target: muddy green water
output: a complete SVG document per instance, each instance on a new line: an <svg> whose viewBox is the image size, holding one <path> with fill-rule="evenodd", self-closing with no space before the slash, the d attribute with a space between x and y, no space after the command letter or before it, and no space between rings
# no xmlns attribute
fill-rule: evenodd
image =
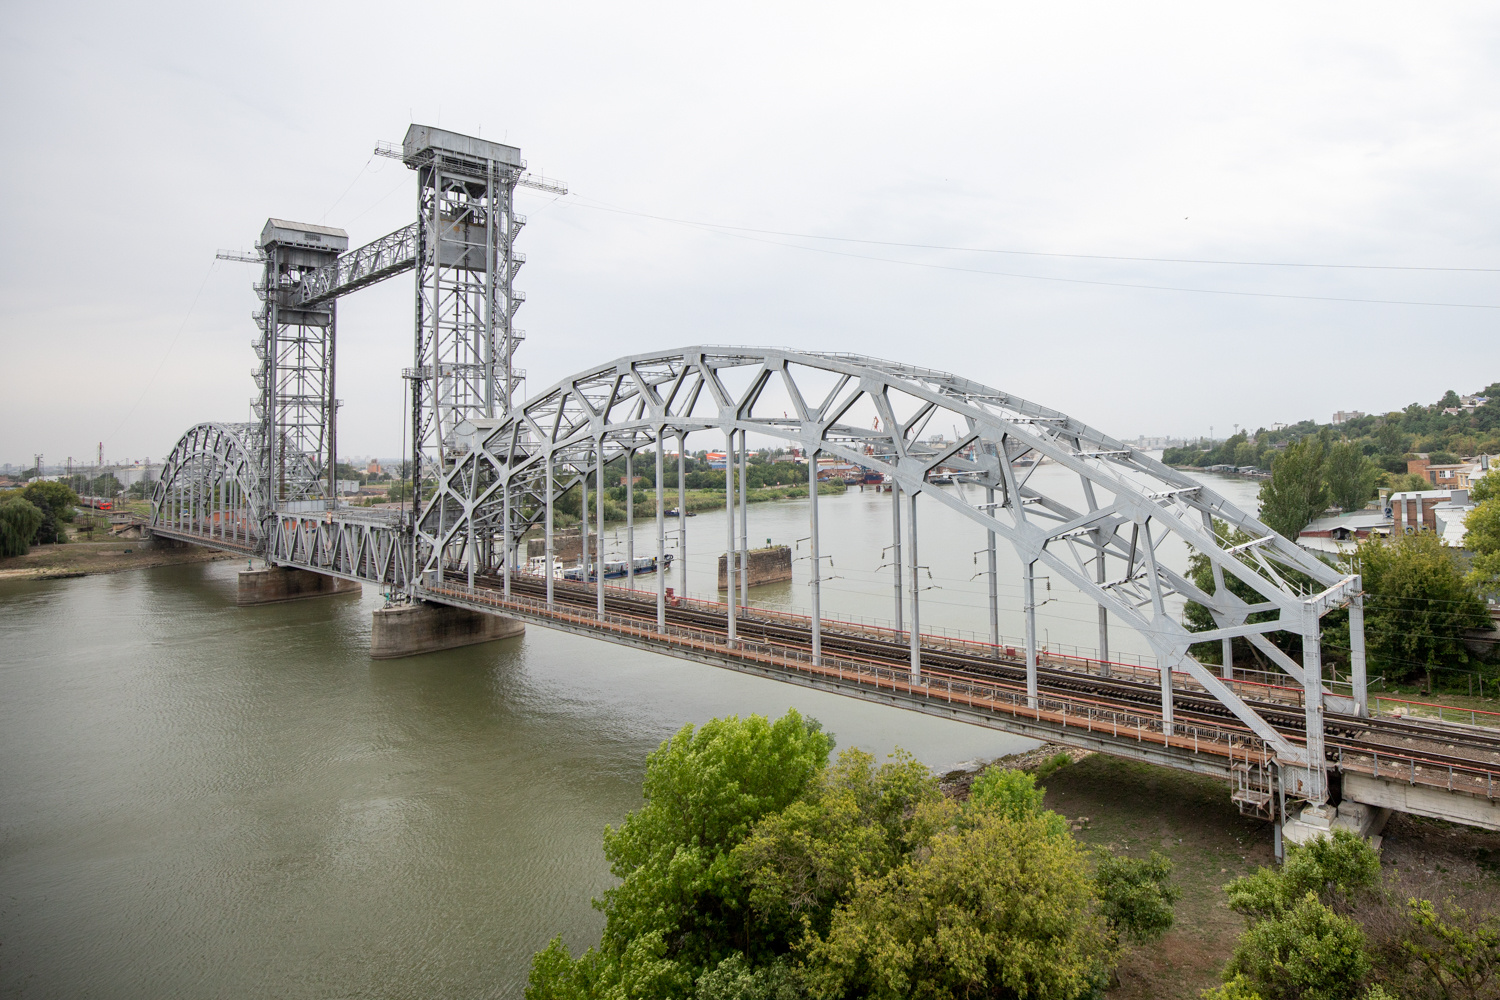
<svg viewBox="0 0 1500 1000"><path fill-rule="evenodd" d="M588 902L611 882L600 848L601 829L637 806L645 755L680 725L730 713L781 714L791 705L820 719L840 740L883 755L900 744L937 769L1028 748L1027 740L533 627L523 638L399 661L373 662L367 656L370 613L380 602L370 587L362 594L249 609L234 608L235 562L39 583L0 583L0 997L519 997L531 953L559 932L576 950L596 941L603 921ZM836 574L825 595L830 611L889 618L892 593L878 553L890 529L888 500L856 492L824 503ZM983 581L973 581L968 527L935 514L922 524L939 590L924 592L924 620L984 630ZM712 560L723 547L722 514L689 519L689 591L708 594ZM752 507L751 538L793 542L806 533L806 502ZM1050 640L1090 641L1092 620L1059 595L1043 613ZM806 560L792 583L756 596L768 604L805 607ZM1016 587L1001 592L1013 624ZM654 528L643 526L642 551L654 549Z"/></svg>

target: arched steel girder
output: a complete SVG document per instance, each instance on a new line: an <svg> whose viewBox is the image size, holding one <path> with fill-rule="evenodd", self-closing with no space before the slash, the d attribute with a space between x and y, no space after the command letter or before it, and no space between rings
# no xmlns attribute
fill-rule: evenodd
<svg viewBox="0 0 1500 1000"><path fill-rule="evenodd" d="M151 527L258 549L264 545L262 518L267 515L262 480L251 443L257 426L250 424L229 424L208 422L196 425L183 434L167 458L153 492Z"/></svg>
<svg viewBox="0 0 1500 1000"><path fill-rule="evenodd" d="M619 359L562 380L515 409L510 418L468 428L469 449L446 471L418 526L418 560L435 569L440 554L468 544L471 533L502 530L501 501L509 484L514 510L524 507L516 492L528 495L533 515L512 520L523 531L547 496L565 493L604 462L679 435L710 430L744 431L857 463L890 475L905 493L925 495L1011 543L1022 563L1042 564L1145 637L1163 667L1187 671L1288 760L1307 761L1303 750L1288 743L1187 652L1190 644L1244 635L1309 689L1309 730L1321 730L1321 681L1271 644L1265 633L1291 630L1316 643L1321 615L1358 595L1360 582L1315 559L1209 488L1060 412L952 374L862 356L773 349L697 347ZM1247 605L1221 585L1210 595L1156 559L1156 551L1170 534L1207 556L1217 581L1230 573L1261 598ZM1205 605L1219 627L1208 633L1190 633L1169 612L1165 599L1175 595ZM1042 456L1077 476L1077 497L1063 497L1034 485L1030 476ZM963 494L931 487L925 477L938 467L951 472L957 481L995 491L995 505L969 503ZM1215 519L1253 539L1233 548L1215 534ZM921 439L928 428L955 427L957 440L937 444ZM1252 625L1246 619L1257 612L1275 612L1275 620ZM1288 569L1312 582L1298 586Z"/></svg>

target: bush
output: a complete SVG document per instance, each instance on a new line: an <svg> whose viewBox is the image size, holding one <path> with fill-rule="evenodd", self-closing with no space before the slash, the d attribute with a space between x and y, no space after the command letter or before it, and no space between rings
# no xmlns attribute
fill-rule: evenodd
<svg viewBox="0 0 1500 1000"><path fill-rule="evenodd" d="M1163 936L1174 922L1174 905L1181 895L1181 889L1170 884L1173 868L1171 861L1153 850L1148 859L1120 858L1105 854L1099 861L1094 878L1095 889L1100 901L1100 912L1116 933L1141 942L1156 940Z"/></svg>
<svg viewBox="0 0 1500 1000"><path fill-rule="evenodd" d="M1298 903L1275 916L1255 922L1242 937L1226 972L1226 976L1243 975L1251 987L1266 1000L1348 1000L1358 995L1360 983L1372 968L1365 952L1365 936L1354 920L1338 915L1318 900L1314 892L1308 892Z"/></svg>
<svg viewBox="0 0 1500 1000"><path fill-rule="evenodd" d="M1231 908L1252 918L1276 916L1297 904L1309 893L1322 902L1329 903L1346 898L1362 890L1372 890L1379 886L1380 871L1378 855L1362 838L1350 831L1339 829L1330 837L1319 837L1305 844L1289 844L1286 861L1280 869L1262 868L1225 886Z"/></svg>

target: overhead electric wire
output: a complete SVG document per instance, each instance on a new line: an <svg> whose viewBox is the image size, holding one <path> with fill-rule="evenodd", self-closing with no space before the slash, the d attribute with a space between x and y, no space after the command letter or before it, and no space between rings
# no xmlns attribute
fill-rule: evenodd
<svg viewBox="0 0 1500 1000"><path fill-rule="evenodd" d="M1369 298L1192 287L1069 277L1003 271L870 255L768 239L729 227L723 227L612 207L602 203L588 204L581 200L562 202L584 208L681 225L728 237L821 254L927 269L1069 284L1243 297L1407 306L1497 310L1500 304Z"/></svg>

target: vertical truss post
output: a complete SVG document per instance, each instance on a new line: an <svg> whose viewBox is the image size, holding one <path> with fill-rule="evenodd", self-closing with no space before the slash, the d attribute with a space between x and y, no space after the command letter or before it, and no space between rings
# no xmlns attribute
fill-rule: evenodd
<svg viewBox="0 0 1500 1000"><path fill-rule="evenodd" d="M687 568L686 525L687 513L685 475L685 460L686 431L679 432L678 477L679 566L679 591L683 597L687 597Z"/></svg>
<svg viewBox="0 0 1500 1000"><path fill-rule="evenodd" d="M627 528L626 551L626 583L628 589L634 590L635 560L634 537L634 485L633 458L635 451L634 431L632 432L630 444L625 451L626 475L626 516ZM601 561L600 573L602 578L603 566ZM602 521L601 523L601 546L602 550Z"/></svg>
<svg viewBox="0 0 1500 1000"><path fill-rule="evenodd" d="M725 573L729 648L735 648L737 631L735 572L736 552L734 486L733 466L734 462L735 432L731 429L726 432L725 479L726 540Z"/></svg>
<svg viewBox="0 0 1500 1000"><path fill-rule="evenodd" d="M655 504L657 539L656 562L657 602L657 630L661 633L665 633L666 617L665 585L667 572L666 559L666 537L664 503L664 462L663 439L665 428L662 424L655 427L656 446L655 463Z"/></svg>
<svg viewBox="0 0 1500 1000"><path fill-rule="evenodd" d="M1101 677L1111 676L1109 645L1108 614L1107 609L1102 602L1097 609L1098 623L1098 641ZM1097 531L1095 536L1098 547L1096 559L1096 582L1102 587L1107 582L1106 551L1103 537Z"/></svg>
<svg viewBox="0 0 1500 1000"><path fill-rule="evenodd" d="M1035 561L1027 561L1023 572L1023 600L1025 619L1025 658L1026 682L1028 706L1034 709L1037 705L1037 664L1035 582Z"/></svg>
<svg viewBox="0 0 1500 1000"><path fill-rule="evenodd" d="M817 467L820 449L809 449L809 510L811 578L810 582L811 598L812 659L814 666L821 666L821 603L820 580L819 509L818 474Z"/></svg>
<svg viewBox="0 0 1500 1000"><path fill-rule="evenodd" d="M1159 679L1161 709L1164 731L1168 735L1175 733L1174 710L1174 695L1172 663L1169 659L1158 654L1157 658Z"/></svg>
<svg viewBox="0 0 1500 1000"><path fill-rule="evenodd" d="M1309 778L1311 785L1307 798L1318 806L1327 800L1325 758L1324 708L1322 695L1321 630L1320 616L1315 603L1311 601L1304 605L1303 660L1304 707Z"/></svg>
<svg viewBox="0 0 1500 1000"><path fill-rule="evenodd" d="M604 513L605 483L604 440L602 436L595 441L597 456L595 464L596 473L595 508L595 517L598 533L598 541L602 557ZM603 620L606 610L606 602L601 559L596 590L596 615L599 620Z"/></svg>
<svg viewBox="0 0 1500 1000"><path fill-rule="evenodd" d="M553 569L554 553L554 481L553 472L554 452L550 442L545 445L547 449L544 462L544 494L545 498L544 529L545 588L546 602L549 609L554 608L554 573Z"/></svg>
<svg viewBox="0 0 1500 1000"><path fill-rule="evenodd" d="M987 531L987 569L989 624L989 642L992 648L992 655L999 657L999 615L996 534L992 526ZM986 486L986 504L991 520L995 515L995 491L993 486Z"/></svg>
<svg viewBox="0 0 1500 1000"><path fill-rule="evenodd" d="M910 583L911 597L911 624L909 644L910 666L910 676L913 684L921 681L921 647L919 599L920 590L917 509L918 493L912 492L910 496L909 519L909 538L911 577Z"/></svg>
<svg viewBox="0 0 1500 1000"><path fill-rule="evenodd" d="M741 607L749 608L750 603L749 591L748 542L748 444L745 430L740 430L739 467L740 546L739 571L739 578L741 590Z"/></svg>
<svg viewBox="0 0 1500 1000"><path fill-rule="evenodd" d="M588 506L589 494L588 480L590 464L587 453L579 476L580 494L580 552L581 582L586 589L590 581L590 549L589 540L590 514ZM599 542L602 550L602 520L598 522ZM601 570L597 578L597 586L603 587L602 560ZM594 453L595 460L602 456L602 448L595 448Z"/></svg>
<svg viewBox="0 0 1500 1000"><path fill-rule="evenodd" d="M900 501L901 493L899 485L893 479L891 488L892 500L892 549L894 604L894 624L898 637L903 628L903 607L904 601L902 575L903 571L902 558Z"/></svg>
<svg viewBox="0 0 1500 1000"><path fill-rule="evenodd" d="M1350 599L1348 610L1350 645L1352 696L1356 704L1356 714L1363 717L1368 715L1368 700L1363 599L1363 592L1356 592ZM1362 581L1356 587L1362 586Z"/></svg>
<svg viewBox="0 0 1500 1000"><path fill-rule="evenodd" d="M327 455L326 461L328 510L336 509L338 505L336 444L337 414L338 405L335 388L336 376L336 300L328 302L328 323L325 334L326 372L326 400L325 404Z"/></svg>
<svg viewBox="0 0 1500 1000"><path fill-rule="evenodd" d="M507 448L505 477L503 482L502 517L504 527L503 544L504 567L503 572L503 594L507 601L511 599L511 581L515 556L515 547L516 543L512 510L512 483L510 475L511 461L509 449Z"/></svg>

